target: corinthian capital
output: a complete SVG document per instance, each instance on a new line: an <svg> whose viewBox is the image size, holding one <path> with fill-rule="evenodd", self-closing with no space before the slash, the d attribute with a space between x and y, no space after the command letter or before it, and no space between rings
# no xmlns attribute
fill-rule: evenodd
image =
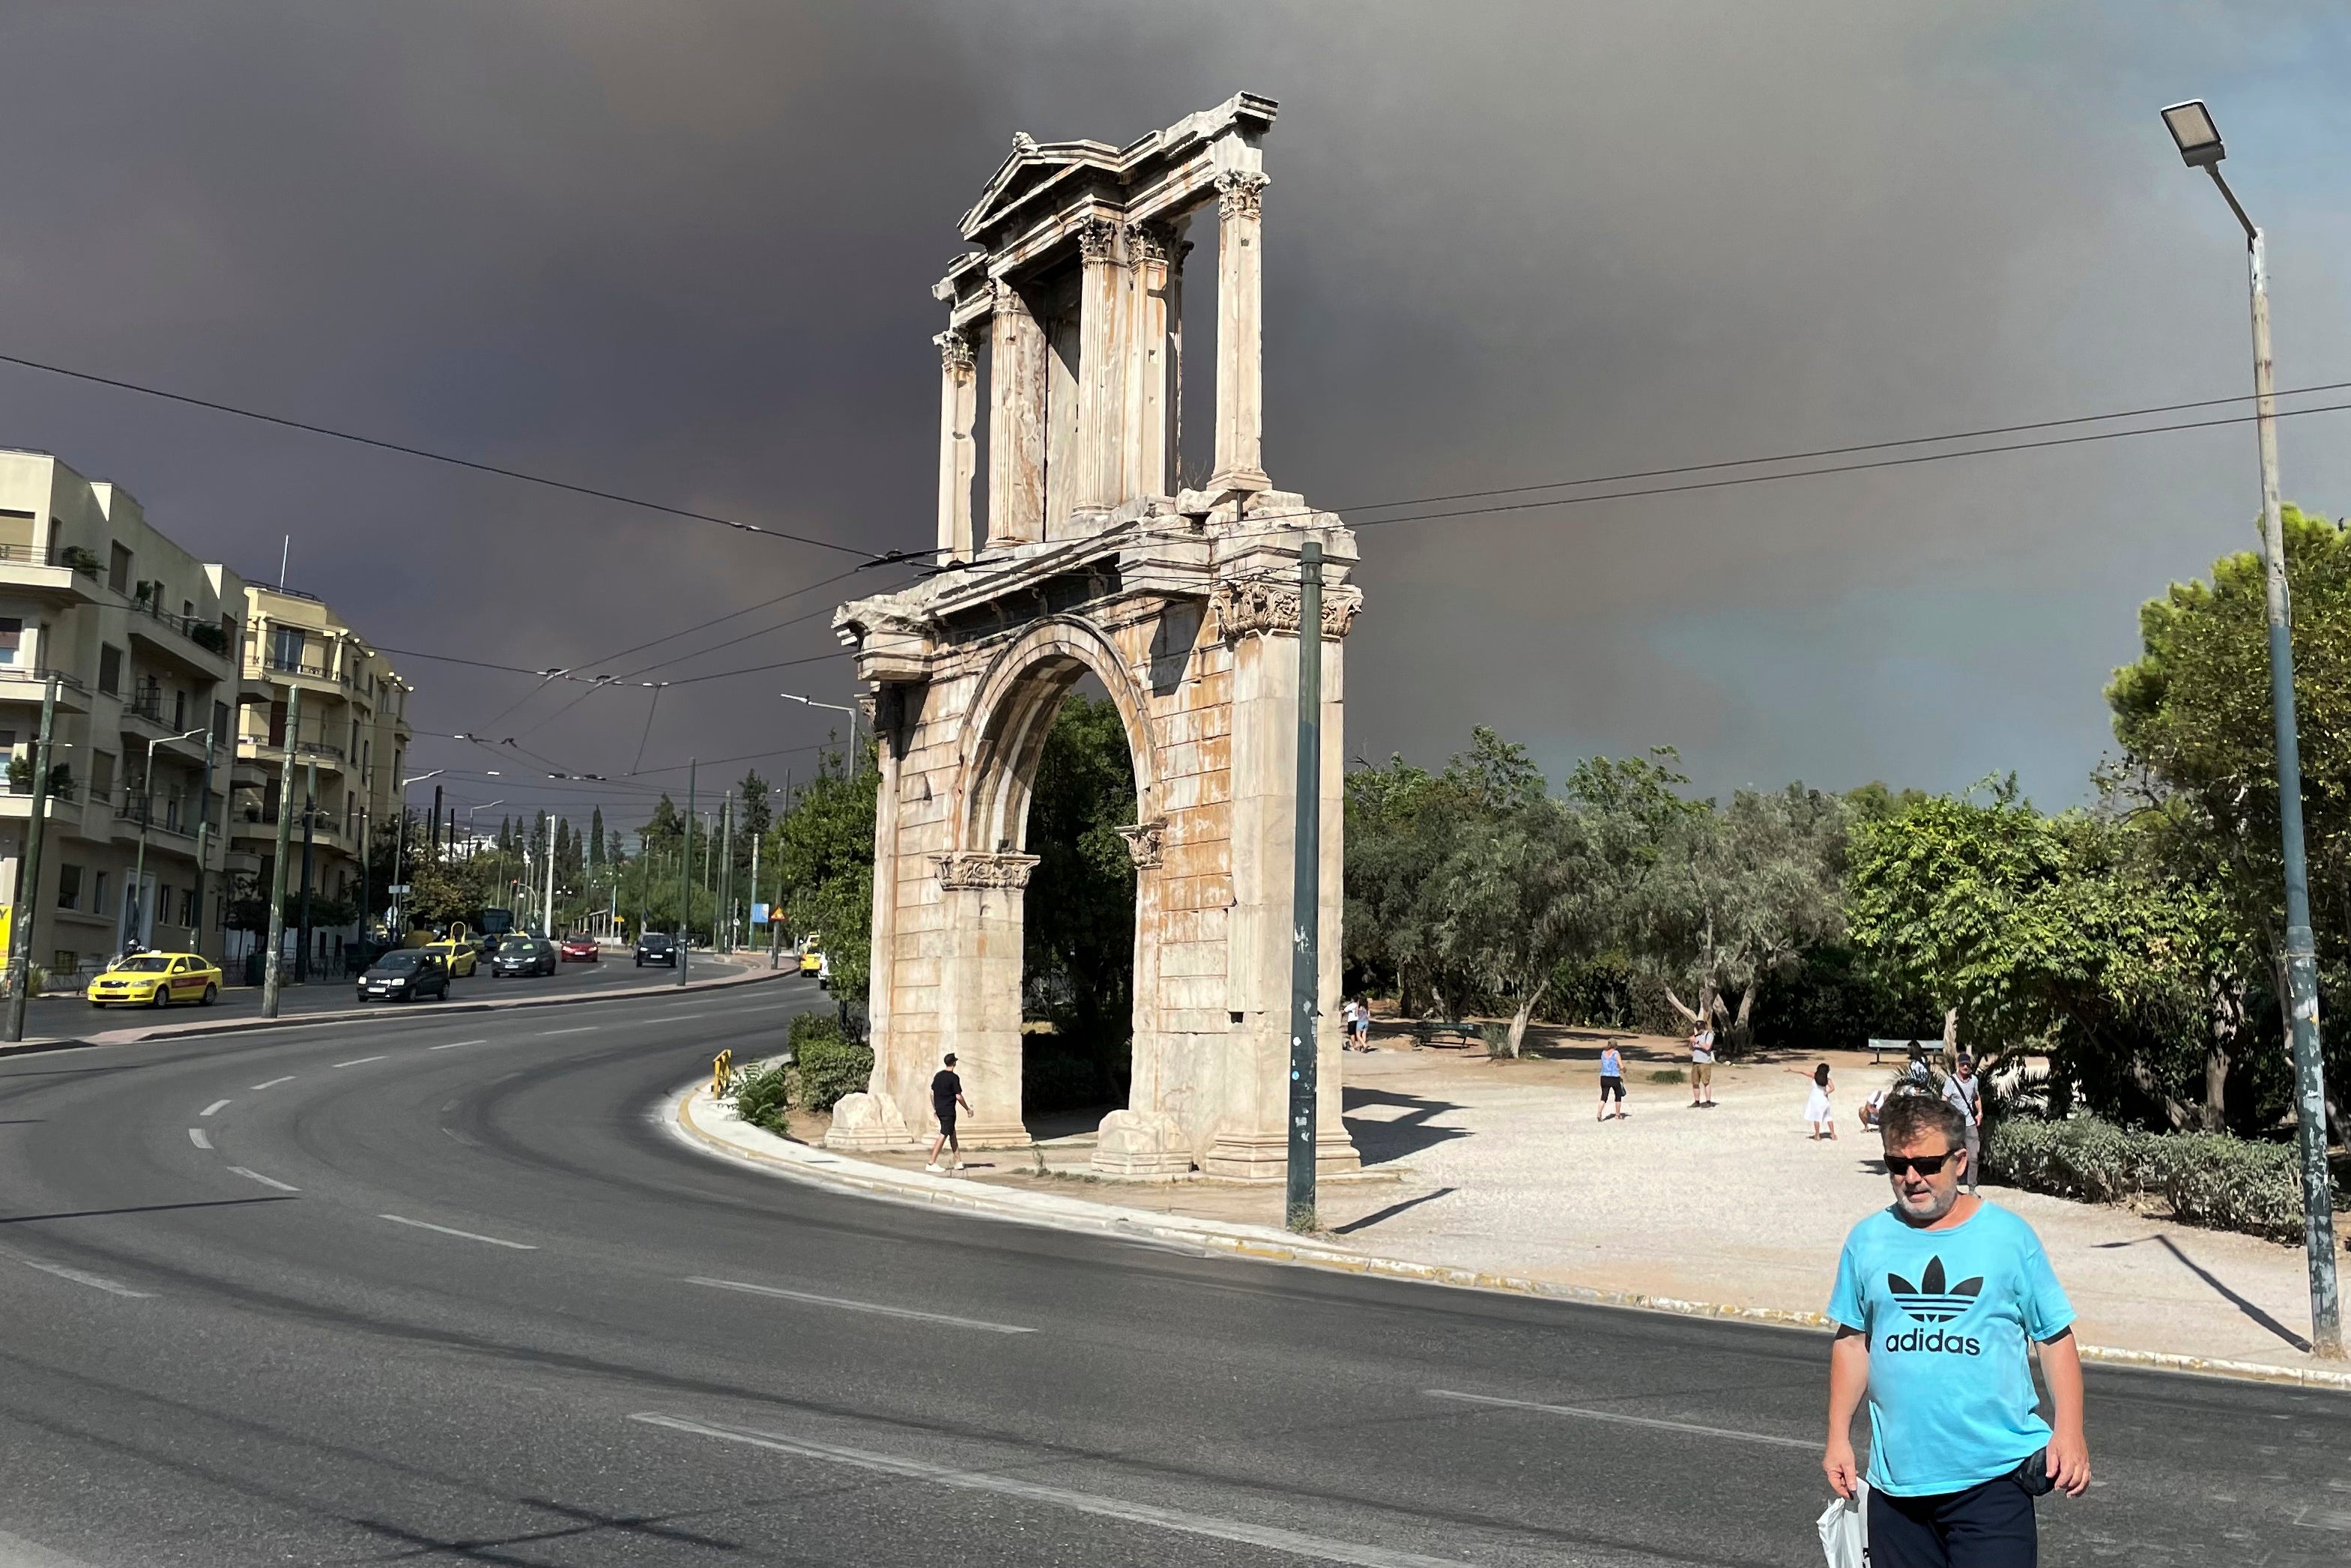
<svg viewBox="0 0 2351 1568"><path fill-rule="evenodd" d="M1130 259L1138 264L1167 262L1174 244L1174 233L1165 225L1154 223L1130 225L1127 233Z"/></svg>
<svg viewBox="0 0 2351 1568"><path fill-rule="evenodd" d="M1244 217L1256 218L1261 215L1262 192L1270 180L1261 172L1244 171L1229 171L1218 176L1217 183L1220 215L1227 217Z"/></svg>
<svg viewBox="0 0 2351 1568"><path fill-rule="evenodd" d="M936 335L933 340L940 350L944 371L959 374L972 371L976 364L971 341L960 332L952 329Z"/></svg>
<svg viewBox="0 0 2351 1568"><path fill-rule="evenodd" d="M1109 258L1113 253L1120 225L1112 220L1102 218L1091 218L1081 224L1076 231L1081 257L1088 261L1102 261Z"/></svg>

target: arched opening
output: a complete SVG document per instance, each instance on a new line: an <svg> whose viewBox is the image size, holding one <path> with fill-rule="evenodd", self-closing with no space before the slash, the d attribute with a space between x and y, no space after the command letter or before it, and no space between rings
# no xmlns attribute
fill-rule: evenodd
<svg viewBox="0 0 2351 1568"><path fill-rule="evenodd" d="M1134 991L1137 870L1126 839L1117 831L1137 821L1137 795L1131 746L1121 714L1098 678L1088 671L1069 688L1044 735L1029 790L1024 848L1037 859L1025 893L1021 993L1022 1095L1025 1121L1032 1136L1042 1139L1092 1129L1107 1111L1127 1105L1131 1082Z"/></svg>

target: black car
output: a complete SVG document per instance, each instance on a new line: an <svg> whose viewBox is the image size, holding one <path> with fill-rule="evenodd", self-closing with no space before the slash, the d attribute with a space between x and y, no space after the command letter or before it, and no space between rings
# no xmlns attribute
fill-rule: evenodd
<svg viewBox="0 0 2351 1568"><path fill-rule="evenodd" d="M448 994L450 975L439 957L416 948L397 948L382 954L359 977L356 987L358 999L363 1002L373 999L409 1001L426 995L444 1000Z"/></svg>
<svg viewBox="0 0 2351 1568"><path fill-rule="evenodd" d="M535 937L509 936L500 940L490 967L493 977L551 975L557 972L560 958L552 944Z"/></svg>
<svg viewBox="0 0 2351 1568"><path fill-rule="evenodd" d="M659 964L674 968L678 962L678 954L674 936L664 933L649 933L641 936L635 946L634 956L636 967L643 967L648 963Z"/></svg>

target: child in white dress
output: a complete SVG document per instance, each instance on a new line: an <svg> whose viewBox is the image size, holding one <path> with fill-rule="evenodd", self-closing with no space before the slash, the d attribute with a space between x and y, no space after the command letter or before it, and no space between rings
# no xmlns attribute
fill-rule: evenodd
<svg viewBox="0 0 2351 1568"><path fill-rule="evenodd" d="M1813 1085L1803 1113L1803 1118L1812 1127L1810 1137L1813 1141L1836 1139L1832 1098L1834 1092L1830 1065L1823 1061L1809 1075L1798 1069L1790 1068L1782 1070L1800 1076L1810 1076Z"/></svg>

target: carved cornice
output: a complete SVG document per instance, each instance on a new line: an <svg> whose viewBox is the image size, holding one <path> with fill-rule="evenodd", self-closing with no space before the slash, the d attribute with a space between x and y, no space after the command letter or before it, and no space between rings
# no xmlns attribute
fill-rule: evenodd
<svg viewBox="0 0 2351 1568"><path fill-rule="evenodd" d="M964 852L932 857L944 889L1019 890L1024 887L1040 857L1025 854Z"/></svg>
<svg viewBox="0 0 2351 1568"><path fill-rule="evenodd" d="M1081 257L1086 261L1098 262L1110 258L1113 252L1121 225L1113 220L1099 217L1087 219L1077 227L1076 235Z"/></svg>
<svg viewBox="0 0 2351 1568"><path fill-rule="evenodd" d="M940 351L944 371L956 375L973 373L975 370L975 358L973 347L968 338L959 331L950 330L935 335L933 340Z"/></svg>
<svg viewBox="0 0 2351 1568"><path fill-rule="evenodd" d="M1250 634L1298 635L1301 612L1300 589L1264 583L1226 583L1214 588L1209 604L1219 639L1230 643ZM1326 589L1321 609L1321 632L1323 639L1336 641L1346 637L1362 602L1360 592L1351 588Z"/></svg>
<svg viewBox="0 0 2351 1568"><path fill-rule="evenodd" d="M1113 829L1125 842L1134 864L1138 870L1157 868L1163 863L1166 821L1165 817L1155 817L1136 824Z"/></svg>
<svg viewBox="0 0 2351 1568"><path fill-rule="evenodd" d="M1229 171L1217 177L1216 187L1218 193L1218 211L1226 218L1237 217L1258 218L1261 216L1262 193L1270 180L1261 172L1244 171Z"/></svg>

